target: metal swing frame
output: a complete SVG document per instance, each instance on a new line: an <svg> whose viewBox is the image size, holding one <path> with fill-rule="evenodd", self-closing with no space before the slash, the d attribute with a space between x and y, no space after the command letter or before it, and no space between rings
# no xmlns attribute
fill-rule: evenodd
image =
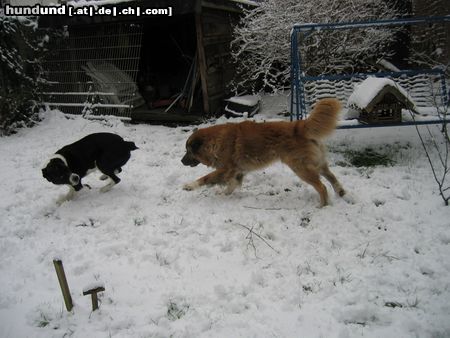
<svg viewBox="0 0 450 338"><path fill-rule="evenodd" d="M398 19L358 22L327 23L309 24L297 24L293 26L290 36L291 42L291 87L290 110L290 120L297 119L304 119L307 114L305 91L305 83L309 81L328 80L343 80L355 78L366 78L370 76L398 78L401 77L426 74L438 76L440 80L441 95L444 106L448 106L450 102L450 94L447 90L445 75L443 71L438 69L414 70L407 70L395 72L358 73L352 74L309 76L305 75L302 66L302 59L299 47L299 33L304 33L305 36L315 31L326 30L345 30L355 28L361 28L390 26L426 24L450 22L450 15L437 17L422 17ZM417 121L410 121L397 124L389 124L389 126L402 125L432 124L443 123L444 120L437 117L435 120ZM384 127L388 125L351 124L339 126L339 128L353 128Z"/></svg>

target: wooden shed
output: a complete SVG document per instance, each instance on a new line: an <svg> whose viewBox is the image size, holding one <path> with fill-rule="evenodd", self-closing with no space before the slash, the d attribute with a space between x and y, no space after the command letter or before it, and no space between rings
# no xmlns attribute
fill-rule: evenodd
<svg viewBox="0 0 450 338"><path fill-rule="evenodd" d="M415 109L415 104L411 99L407 92L401 86L391 79L387 78L383 78L369 77L355 87L354 91L349 98L347 104L349 108L357 113L358 119L361 123L374 124L399 123L402 121L402 109Z"/></svg>
<svg viewBox="0 0 450 338"><path fill-rule="evenodd" d="M114 8L118 12L127 9L135 10L139 7L141 13L150 6L154 9L166 9L170 7L171 15L106 15L65 17L43 17L41 23L47 26L65 27L67 36L46 63L50 82L44 93L46 103L68 113L87 113L95 115L115 115L140 120L159 122L189 122L206 116L220 113L223 108L224 99L230 96L227 86L235 74L231 56L230 44L234 25L238 22L243 6L253 6L250 1L226 0L134 0L114 3L99 2L103 8ZM73 0L69 5L78 6Z"/></svg>

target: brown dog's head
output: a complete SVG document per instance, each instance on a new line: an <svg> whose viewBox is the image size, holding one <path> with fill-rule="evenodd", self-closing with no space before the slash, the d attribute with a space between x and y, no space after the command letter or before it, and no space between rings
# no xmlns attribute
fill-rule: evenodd
<svg viewBox="0 0 450 338"><path fill-rule="evenodd" d="M194 167L198 165L200 162L197 158L199 154L200 149L203 144L203 140L197 132L194 132L189 138L186 143L186 153L183 157L181 161L182 161L183 165L188 166Z"/></svg>

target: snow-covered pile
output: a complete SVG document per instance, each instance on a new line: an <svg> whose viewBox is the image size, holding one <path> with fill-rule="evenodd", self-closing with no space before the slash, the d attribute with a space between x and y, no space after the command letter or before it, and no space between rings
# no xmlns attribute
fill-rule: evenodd
<svg viewBox="0 0 450 338"><path fill-rule="evenodd" d="M260 100L260 97L257 95L244 95L242 96L234 96L226 100L226 101L236 103L245 106L252 107L258 104Z"/></svg>
<svg viewBox="0 0 450 338"><path fill-rule="evenodd" d="M224 108L226 116L233 117L251 117L259 112L261 103L261 97L258 95L244 95L242 96L234 96L224 101L228 102Z"/></svg>
<svg viewBox="0 0 450 338"><path fill-rule="evenodd" d="M49 111L41 125L0 140L0 168L2 175L0 202L0 337L338 337L450 337L450 210L439 197L426 159L412 127L340 130L329 140L331 167L355 202L349 203L330 192L332 205L319 209L318 194L281 164L247 175L241 190L227 197L215 188L186 192L181 185L209 172L207 167L184 167L181 163L185 142L193 127L171 128L147 125L126 125L119 121L104 122L65 117L59 112ZM92 174L84 181L94 189L83 191L73 200L59 207L54 203L67 188L54 186L41 177L41 166L55 150L90 133L100 131L115 132L136 143L140 149L135 152L121 174L122 182L104 195L97 190L105 183L98 180L99 174ZM357 169L346 162L343 153L369 146L391 155L396 165ZM52 261L56 257L62 259L75 306L72 312L66 312ZM83 296L81 292L91 285L103 285L106 291L100 294L100 309L92 313L90 296Z"/></svg>

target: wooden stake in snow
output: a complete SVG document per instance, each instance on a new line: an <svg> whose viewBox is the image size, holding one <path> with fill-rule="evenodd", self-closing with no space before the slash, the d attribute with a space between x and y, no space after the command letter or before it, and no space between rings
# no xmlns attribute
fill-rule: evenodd
<svg viewBox="0 0 450 338"><path fill-rule="evenodd" d="M98 309L99 308L98 303L98 298L97 293L105 291L105 289L103 285L100 285L96 284L98 285L94 285L86 287L85 287L83 291L83 295L87 295L89 294L91 295L92 305L92 311L94 311Z"/></svg>
<svg viewBox="0 0 450 338"><path fill-rule="evenodd" d="M58 259L54 259L53 261L58 279L61 288L67 311L71 311L73 307L73 304L72 299L68 285L65 274L63 266L62 261Z"/></svg>

